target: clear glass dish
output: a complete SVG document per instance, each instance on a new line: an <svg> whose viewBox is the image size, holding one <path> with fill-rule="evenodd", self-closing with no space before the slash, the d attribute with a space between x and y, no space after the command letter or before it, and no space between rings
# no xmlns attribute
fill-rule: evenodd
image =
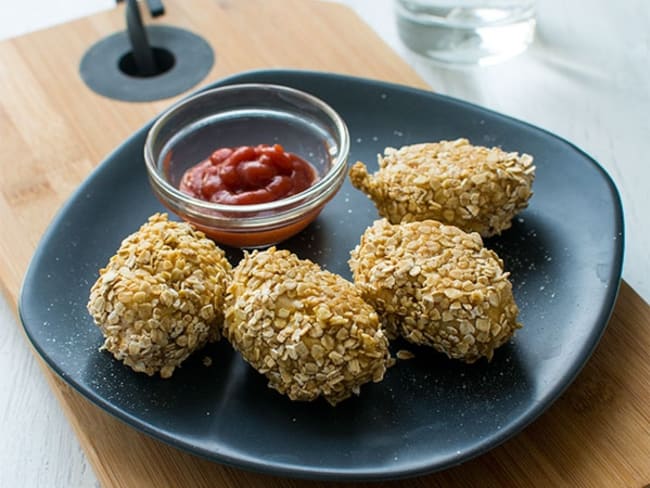
<svg viewBox="0 0 650 488"><path fill-rule="evenodd" d="M280 242L298 233L316 218L324 206L338 191L346 177L349 148L348 130L342 118L325 102L309 94L285 86L261 84L239 84L207 90L177 103L161 114L147 134L144 155L150 183L155 194L168 209L193 225L219 243L237 247L263 247ZM317 179L313 185L300 193L267 203L244 205L231 205L208 202L188 195L179 190L180 181L186 170L205 159L217 148L260 144L281 144L287 152L293 153L310 163L316 169Z"/></svg>

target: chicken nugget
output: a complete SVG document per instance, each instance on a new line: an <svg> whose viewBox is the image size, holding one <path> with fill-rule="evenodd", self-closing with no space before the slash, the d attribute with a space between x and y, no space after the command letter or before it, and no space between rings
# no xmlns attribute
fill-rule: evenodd
<svg viewBox="0 0 650 488"><path fill-rule="evenodd" d="M111 352L113 356L136 371L152 375L158 372L162 378L169 378L176 368L194 351L219 338L223 317L223 301L226 284L231 267L222 250L200 232L195 230L187 223L169 221L166 214L155 214L136 232L124 239L118 251L100 271L99 278L92 287L87 309L106 338L102 348Z"/></svg>
<svg viewBox="0 0 650 488"><path fill-rule="evenodd" d="M467 139L405 146L399 149L386 148L383 156L378 157L379 171L370 176L364 163L357 162L350 169L350 178L353 186L366 193L375 204L380 215L395 223L432 219L456 226L467 232L477 232L484 237L495 235L510 227L512 218L529 204L535 171L530 155L504 151L497 147L491 148L472 146Z"/></svg>
<svg viewBox="0 0 650 488"><path fill-rule="evenodd" d="M376 308L391 338L399 334L412 343L430 346L450 357L472 363L481 357L492 358L494 350L506 342L521 325L517 322L518 308L515 303L507 273L503 269L503 262L494 252L483 247L482 238L476 233L468 234L457 228L432 220L394 225L383 219L377 221L362 234L360 243L351 253L350 265L356 286L361 290L362 297Z"/></svg>
<svg viewBox="0 0 650 488"><path fill-rule="evenodd" d="M233 279L227 289L224 330L224 335L253 367L268 378L269 386L293 400L310 401L322 395L332 406L360 391L360 386L370 381L380 382L391 359L386 338L373 308L362 299L353 284L307 260L302 260L290 252L273 247L265 251L248 252L233 271Z"/></svg>

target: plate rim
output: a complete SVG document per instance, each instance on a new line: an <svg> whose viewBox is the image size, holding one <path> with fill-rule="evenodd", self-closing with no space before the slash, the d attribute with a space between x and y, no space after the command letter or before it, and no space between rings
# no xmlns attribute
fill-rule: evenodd
<svg viewBox="0 0 650 488"><path fill-rule="evenodd" d="M186 98L215 87L247 82L257 77L272 76L288 76L326 78L332 80L348 80L407 92L449 102L533 129L562 142L584 157L601 173L612 195L614 216L613 224L618 236L618 245L615 247L605 300L601 303L598 318L582 346L582 352L575 362L560 375L550 392L535 403L533 407L498 431L484 438L462 453L438 463L422 463L408 468L392 469L388 466L384 469L333 469L298 466L293 464L219 453L191 445L165 433L131 415L69 377L32 336L27 321L24 302L27 286L31 280L37 262L43 254L44 246L69 209L95 176L108 168L113 156L152 125L158 114L148 121L113 149L83 180L57 211L41 237L31 257L20 287L17 305L21 325L33 348L56 375L83 397L113 417L123 422L132 428L176 448L216 463L260 473L299 479L334 481L379 481L403 479L430 474L467 462L493 449L518 434L550 408L574 381L591 357L606 330L614 310L620 289L625 251L625 226L622 199L613 178L603 166L586 152L561 136L533 124L476 104L428 90L376 79L337 73L297 69L254 69L236 73L216 80L190 92L179 100Z"/></svg>

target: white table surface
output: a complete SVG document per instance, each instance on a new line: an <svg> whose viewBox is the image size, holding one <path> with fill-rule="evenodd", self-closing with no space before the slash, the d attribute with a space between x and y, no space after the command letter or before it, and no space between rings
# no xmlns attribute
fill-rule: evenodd
<svg viewBox="0 0 650 488"><path fill-rule="evenodd" d="M579 146L601 163L617 183L623 202L626 221L626 252L623 277L646 301L650 301L650 233L646 211L650 210L649 191L645 188L650 176L650 2L643 0L615 2L608 0L539 0L537 37L533 45L519 57L497 65L469 70L455 70L438 67L409 52L400 44L394 24L391 0L342 0L349 5L438 92L479 104L550 130ZM84 487L97 485L97 481L70 427L35 361L12 311L4 298L0 296L0 370L6 373L0 376L0 487ZM114 6L112 0L25 0L3 9L0 19L0 40Z"/></svg>

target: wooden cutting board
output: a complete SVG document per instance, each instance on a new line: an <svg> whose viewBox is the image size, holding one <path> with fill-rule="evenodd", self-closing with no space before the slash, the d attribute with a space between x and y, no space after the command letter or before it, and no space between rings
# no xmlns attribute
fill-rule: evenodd
<svg viewBox="0 0 650 488"><path fill-rule="evenodd" d="M96 95L83 84L78 74L78 63L87 48L101 38L123 28L123 10L118 9L0 43L0 219L6 232L0 233L0 280L8 297L15 304L26 267L42 233L61 204L96 165L124 139L167 106L172 100L144 103L119 102ZM650 345L650 307L624 282L612 319L598 349L573 385L546 413L516 437L487 454L447 471L405 482L392 482L385 485L432 486L611 486L641 487L650 484ZM217 62L203 84L243 70L259 68L286 67L339 72L423 87L423 81L377 38L376 34L348 9L336 4L303 0L166 0L167 14L154 22L171 24L199 33L214 47ZM330 485L255 474L215 464L182 452L154 440L117 421L75 393L43 365L45 373L103 486L225 486L289 487Z"/></svg>

